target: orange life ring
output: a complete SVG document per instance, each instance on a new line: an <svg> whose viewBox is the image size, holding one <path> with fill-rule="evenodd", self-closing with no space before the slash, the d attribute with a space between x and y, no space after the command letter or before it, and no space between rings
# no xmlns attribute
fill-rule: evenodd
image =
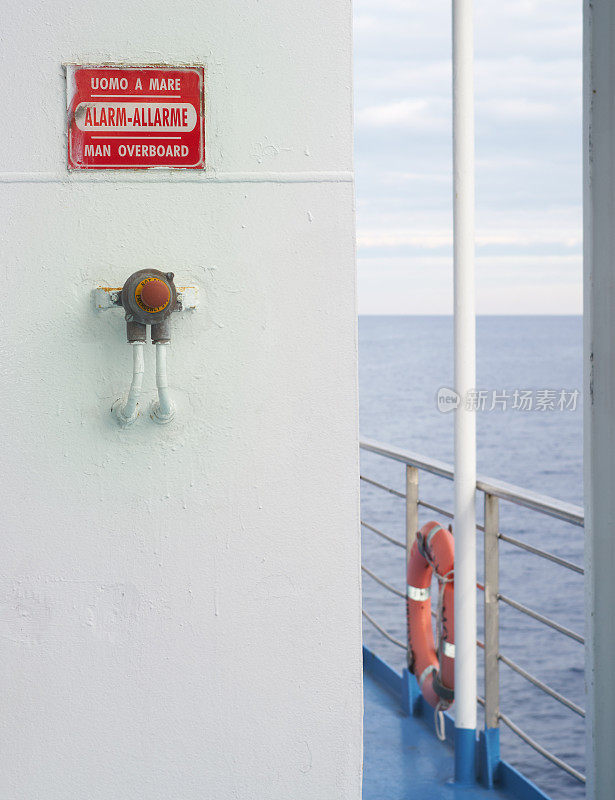
<svg viewBox="0 0 615 800"><path fill-rule="evenodd" d="M429 521L418 533L411 550L407 573L407 618L410 661L409 667L418 680L423 696L431 706L450 706L454 699L454 571L454 540L451 532L433 521ZM431 618L431 583L434 569L437 575L441 591L441 612L438 651L435 646Z"/></svg>

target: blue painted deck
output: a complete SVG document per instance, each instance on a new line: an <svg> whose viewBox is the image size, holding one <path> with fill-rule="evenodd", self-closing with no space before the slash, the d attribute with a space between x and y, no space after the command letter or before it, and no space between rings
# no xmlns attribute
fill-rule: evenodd
<svg viewBox="0 0 615 800"><path fill-rule="evenodd" d="M400 676L368 650L364 648L364 755L363 800L498 800L505 798L520 800L550 800L542 792L507 763L500 760L497 751L491 755L494 788L489 789L479 784L464 787L453 784L454 760L452 744L453 722L447 714L447 742L443 743L436 738L434 731L433 710L422 702L414 677L406 673ZM484 749L485 742L482 738L479 748L480 771L484 782L490 781L486 771L487 754Z"/></svg>

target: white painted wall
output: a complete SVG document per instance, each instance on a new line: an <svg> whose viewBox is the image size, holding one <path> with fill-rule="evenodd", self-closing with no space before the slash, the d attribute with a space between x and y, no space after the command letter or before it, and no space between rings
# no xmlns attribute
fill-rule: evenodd
<svg viewBox="0 0 615 800"><path fill-rule="evenodd" d="M0 394L2 475L0 589L0 797L10 800L341 800L360 796L361 704L354 234L351 150L351 8L345 0L245 0L184 3L58 0L49 4L25 0L4 10L0 56L3 132L0 165L3 390ZM64 62L117 62L202 62L206 63L208 173L66 174ZM108 413L112 402L128 386L132 360L120 312L94 313L89 292L99 282L117 286L133 271L146 266L173 270L179 284L195 282L203 288L201 310L175 318L168 370L178 407L177 422L165 429L145 420L121 431ZM146 349L145 402L155 396L153 346Z"/></svg>

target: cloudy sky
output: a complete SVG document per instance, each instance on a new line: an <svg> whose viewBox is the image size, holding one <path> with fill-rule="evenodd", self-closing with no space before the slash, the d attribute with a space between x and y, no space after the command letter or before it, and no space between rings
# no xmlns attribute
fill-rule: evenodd
<svg viewBox="0 0 615 800"><path fill-rule="evenodd" d="M581 146L581 3L576 0L475 0L475 49L477 193L477 312L483 314L580 313L582 289ZM359 271L359 309L361 313L451 314L452 310L451 65L450 0L355 0L355 83L357 210Z"/></svg>

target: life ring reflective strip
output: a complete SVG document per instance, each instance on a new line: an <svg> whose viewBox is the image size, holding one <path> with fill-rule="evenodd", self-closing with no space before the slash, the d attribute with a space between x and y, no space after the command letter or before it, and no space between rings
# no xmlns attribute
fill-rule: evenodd
<svg viewBox="0 0 615 800"><path fill-rule="evenodd" d="M432 520L421 528L412 547L408 566L406 599L409 650L410 654L410 669L417 677L423 695L429 704L435 708L438 704L450 705L454 699L454 586L453 582L454 558L454 540L451 532ZM438 651L435 645L431 619L431 584L434 570L438 577L442 595Z"/></svg>
<svg viewBox="0 0 615 800"><path fill-rule="evenodd" d="M420 588L408 585L407 588L407 597L412 600L420 601L424 601L430 598L431 592L431 587L424 588Z"/></svg>

